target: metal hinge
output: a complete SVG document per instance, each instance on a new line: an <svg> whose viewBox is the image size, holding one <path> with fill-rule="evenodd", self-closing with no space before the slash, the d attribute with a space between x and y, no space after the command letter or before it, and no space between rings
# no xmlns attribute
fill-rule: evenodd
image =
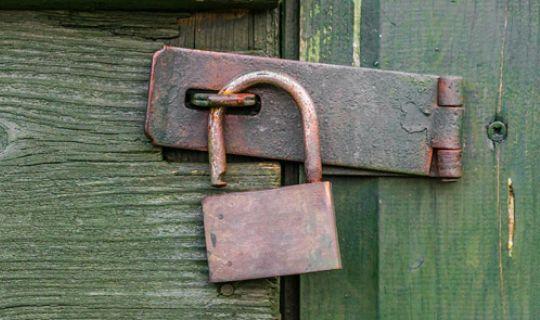
<svg viewBox="0 0 540 320"><path fill-rule="evenodd" d="M434 158L431 175L446 178L459 178L462 174L462 139L461 134L462 130L463 110L462 77L440 77L438 81L438 106L435 110L433 122L433 129L431 137L431 146L433 149L433 158Z"/></svg>
<svg viewBox="0 0 540 320"><path fill-rule="evenodd" d="M286 74L298 81L308 91L315 103L320 121L322 158L324 164L344 168L343 172L363 171L439 177L447 179L459 178L462 174L461 155L461 130L463 118L462 78L456 77L443 77L333 65L320 64L278 59L165 47L154 55L150 85L146 129L147 134L155 145L177 148L207 151L208 108L216 105L243 106L251 112L232 112L225 117L225 139L228 153L280 160L303 161L302 131L298 112L291 97L275 88L261 86L232 97L214 95L229 81L245 73L264 70Z"/></svg>

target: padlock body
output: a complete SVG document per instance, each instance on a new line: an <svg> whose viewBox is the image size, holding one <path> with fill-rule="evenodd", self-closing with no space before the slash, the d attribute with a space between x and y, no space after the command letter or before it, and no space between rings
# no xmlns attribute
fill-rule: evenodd
<svg viewBox="0 0 540 320"><path fill-rule="evenodd" d="M341 269L341 261L330 182L318 182L291 186L269 190L233 193L206 197L203 201L204 224L209 268L210 282L221 282L271 277L335 269Z"/></svg>

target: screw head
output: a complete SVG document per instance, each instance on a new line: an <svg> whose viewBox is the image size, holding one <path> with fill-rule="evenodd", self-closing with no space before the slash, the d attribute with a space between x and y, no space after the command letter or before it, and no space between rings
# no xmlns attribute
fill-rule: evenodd
<svg viewBox="0 0 540 320"><path fill-rule="evenodd" d="M230 284L223 284L220 288L220 293L225 296L229 296L233 295L235 290L234 291L234 286Z"/></svg>
<svg viewBox="0 0 540 320"><path fill-rule="evenodd" d="M497 120L492 122L488 125L487 130L488 138L493 141L496 142L500 142L504 140L506 138L507 134L507 128L506 124L501 121Z"/></svg>

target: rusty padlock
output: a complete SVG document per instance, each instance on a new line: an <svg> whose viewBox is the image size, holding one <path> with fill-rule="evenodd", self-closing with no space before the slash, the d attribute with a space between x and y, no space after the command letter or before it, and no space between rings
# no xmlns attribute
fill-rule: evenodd
<svg viewBox="0 0 540 320"><path fill-rule="evenodd" d="M209 196L203 199L204 224L209 268L210 282L220 282L261 278L336 269L341 269L341 260L336 227L331 186L330 182L322 182L322 169L318 121L314 104L308 93L298 82L287 76L267 71L260 71L244 75L232 81L221 90L220 94L234 94L257 84L270 84L286 90L294 99L300 111L304 129L305 166L308 183L269 190L233 193ZM212 109L209 118L209 146L212 180L214 185L223 187L222 177L226 167L223 128L224 107Z"/></svg>

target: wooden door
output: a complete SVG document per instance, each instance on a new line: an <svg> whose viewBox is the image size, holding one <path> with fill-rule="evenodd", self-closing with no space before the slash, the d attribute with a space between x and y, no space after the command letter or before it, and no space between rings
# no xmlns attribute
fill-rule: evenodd
<svg viewBox="0 0 540 320"><path fill-rule="evenodd" d="M537 319L540 314L540 242L538 193L540 73L539 69L540 3L528 0L443 1L329 0L284 0L277 9L273 0L241 1L74 1L70 2L21 0L0 2L0 154L0 319L507 319ZM151 55L165 44L179 46L420 73L462 75L465 80L464 178L450 184L428 178L326 175L333 184L344 270L306 275L214 285L208 283L199 199L215 191L210 187L205 154L152 147L143 131ZM230 191L267 188L299 182L300 169L294 164L235 158L229 169ZM497 119L507 126L507 134L501 142L488 135L488 126Z"/></svg>
<svg viewBox="0 0 540 320"><path fill-rule="evenodd" d="M339 233L345 269L337 272L300 276L300 319L538 319L540 314L540 206L538 198L540 177L540 106L540 1L424 1L420 0L394 1L379 0L346 1L308 0L300 3L300 57L306 60L421 73L461 75L465 81L464 176L458 182L448 183L430 179L383 177L333 177ZM508 130L504 140L496 142L501 136L488 135L488 127L495 119L504 122ZM513 238L513 248L508 244Z"/></svg>

